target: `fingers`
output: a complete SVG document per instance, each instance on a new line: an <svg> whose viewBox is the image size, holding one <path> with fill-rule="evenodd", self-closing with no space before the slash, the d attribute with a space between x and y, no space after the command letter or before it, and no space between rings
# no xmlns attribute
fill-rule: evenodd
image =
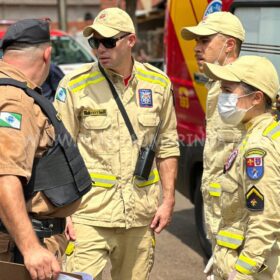
<svg viewBox="0 0 280 280"><path fill-rule="evenodd" d="M51 265L52 271L52 279L55 280L57 279L61 270L59 264L56 259L52 262L52 267Z"/></svg>

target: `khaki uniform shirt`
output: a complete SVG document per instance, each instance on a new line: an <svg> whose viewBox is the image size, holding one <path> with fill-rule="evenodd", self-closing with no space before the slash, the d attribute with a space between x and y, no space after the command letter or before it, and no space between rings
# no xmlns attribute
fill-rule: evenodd
<svg viewBox="0 0 280 280"><path fill-rule="evenodd" d="M32 98L26 95L24 91L18 88L10 86L0 86L0 147L1 151L0 162L0 175L12 175L24 178L23 182L27 182L30 178L34 159L36 157L41 157L46 150L52 145L55 134L54 129L47 118L42 112L39 106L35 104ZM79 201L66 207L58 208L54 207L40 191L27 204L28 212L40 217L65 217L73 213L79 204ZM12 78L22 82L26 82L29 87L33 89L37 86L26 78L20 71L8 64L0 61L0 78Z"/></svg>
<svg viewBox="0 0 280 280"><path fill-rule="evenodd" d="M155 132L160 120L162 120L159 138L160 142L157 148L156 157L165 158L179 155L176 127L176 122L171 91L171 83L164 73L150 65L135 62L129 84L125 87L123 77L111 71L106 72L113 83L126 110L138 138L138 144L133 144L130 135L123 118L113 97L107 82L99 70L97 63L89 64L66 76L61 82L55 98L55 105L60 114L65 125L76 141L93 180L93 189L84 196L81 207L73 216L74 222L107 227L124 227L128 228L148 225L156 211L159 201L159 177L155 164L147 181L134 180L133 175L140 147L151 143Z"/></svg>
<svg viewBox="0 0 280 280"><path fill-rule="evenodd" d="M221 92L219 81L215 82L211 81L206 85L209 88L208 93L206 111L206 138L203 155L203 168L202 184L201 188L203 197L204 205L205 220L207 227L208 238L213 241L219 225L220 217L220 213L219 198L221 190L219 182L219 178L223 172L223 168L226 160L232 150L241 140L244 130L243 125L234 126L226 124L222 121L219 115L217 106L219 93Z"/></svg>
<svg viewBox="0 0 280 280"><path fill-rule="evenodd" d="M280 190L280 167L279 163L280 153L280 126L268 112L255 118L246 124L247 134L243 142L229 158L225 168L226 172L221 181L222 193L220 197L221 210L223 219L222 218L217 238L217 245L214 253L219 275L225 279L230 272L235 269L239 271L238 275L233 279L260 279L264 280L273 279L280 279L280 228L279 224L280 218L279 204ZM229 252L225 254L225 249Z"/></svg>

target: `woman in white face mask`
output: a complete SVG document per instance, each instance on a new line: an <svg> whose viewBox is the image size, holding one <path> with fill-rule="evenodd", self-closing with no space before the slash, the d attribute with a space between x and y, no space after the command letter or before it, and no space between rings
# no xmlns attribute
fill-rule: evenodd
<svg viewBox="0 0 280 280"><path fill-rule="evenodd" d="M271 105L275 100L279 86L278 74L271 62L265 58L256 56L243 56L231 64L224 66L206 64L204 69L207 76L215 80L221 80L222 90L218 103L219 113L224 122L237 125L242 122L246 128L246 135L239 147L231 153L224 167L224 174L221 178L221 190L220 202L222 217L216 238L217 244L214 251L214 271L215 279L236 280L247 279L276 280L280 279L280 228L279 224L280 218L280 125L275 121L271 111Z"/></svg>

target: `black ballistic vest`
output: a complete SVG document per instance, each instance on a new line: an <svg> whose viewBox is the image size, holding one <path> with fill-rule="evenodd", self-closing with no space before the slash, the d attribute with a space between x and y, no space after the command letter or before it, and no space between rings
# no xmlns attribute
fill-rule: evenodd
<svg viewBox="0 0 280 280"><path fill-rule="evenodd" d="M28 88L26 84L10 78L0 78L0 86L13 86L22 89L29 96L33 98L35 102L41 109L51 122L55 130L55 141L52 147L46 152L42 158L35 158L34 160L31 179L25 187L24 185L24 193L26 201L29 199L39 191L43 192L53 205L57 207L65 206L72 203L80 198L91 189L91 179L84 162L77 147L69 133L66 129L61 121L57 118L58 114L51 102L34 90Z"/></svg>

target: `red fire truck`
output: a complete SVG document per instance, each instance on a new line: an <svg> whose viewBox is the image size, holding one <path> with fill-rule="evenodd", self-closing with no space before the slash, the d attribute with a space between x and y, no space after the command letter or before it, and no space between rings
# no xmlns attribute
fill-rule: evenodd
<svg viewBox="0 0 280 280"><path fill-rule="evenodd" d="M205 111L207 92L204 85L205 81L204 76L199 73L197 64L195 60L194 53L195 41L184 41L180 35L182 26L192 26L197 24L207 14L221 10L225 11L229 11L237 15L243 24L246 31L246 38L242 48L241 55L257 54L268 57L274 64L280 74L280 1L272 0L201 0L169 0L166 19L166 35L165 39L166 51L166 65L167 73L173 83L175 96L175 104L178 123L178 131L180 140L181 154L179 165L179 172L178 176L177 189L194 203L195 207L195 217L199 238L202 246L207 255L211 254L210 245L206 238L205 233L203 219L203 207L200 189L201 178L203 167L202 156L205 137Z"/></svg>

